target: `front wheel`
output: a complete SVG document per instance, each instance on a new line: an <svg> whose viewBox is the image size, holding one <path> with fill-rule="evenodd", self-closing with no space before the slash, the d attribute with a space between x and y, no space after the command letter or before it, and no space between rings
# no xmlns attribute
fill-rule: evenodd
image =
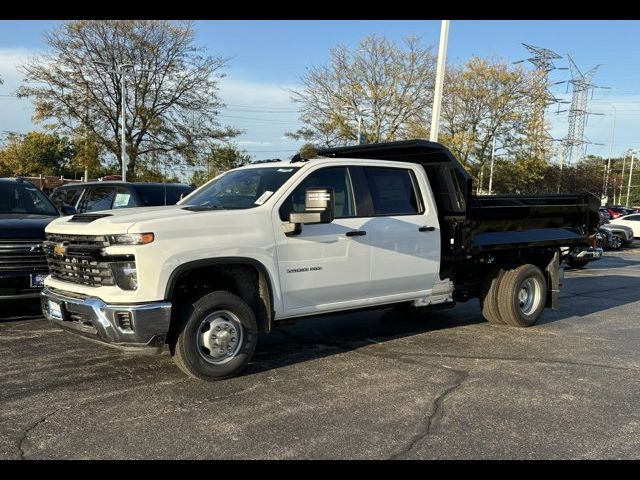
<svg viewBox="0 0 640 480"><path fill-rule="evenodd" d="M258 334L257 323L252 309L238 296L226 291L217 291L205 295L192 304L183 317L183 327L179 333L175 344L174 361L183 372L194 378L211 381L232 377L241 372L249 362L255 350Z"/></svg>
<svg viewBox="0 0 640 480"><path fill-rule="evenodd" d="M545 308L547 293L547 286L545 276L537 266L530 264L524 264L505 272L500 282L497 298L497 302L501 320L508 325L522 327L528 327L536 323Z"/></svg>

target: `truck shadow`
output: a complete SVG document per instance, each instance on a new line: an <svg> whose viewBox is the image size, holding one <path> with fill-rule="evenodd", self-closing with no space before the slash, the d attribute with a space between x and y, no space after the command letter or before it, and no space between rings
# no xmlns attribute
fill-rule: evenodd
<svg viewBox="0 0 640 480"><path fill-rule="evenodd" d="M477 299L451 309L435 310L417 318L397 313L391 309L339 314L331 316L302 319L294 325L276 328L270 335L261 335L254 358L243 374L248 375L299 363L318 359L354 350L372 344L385 342L439 330L486 323L482 317ZM606 314L607 310L640 301L640 278L620 275L601 275L578 277L565 278L558 311L547 309L538 323L533 328L543 328L547 325L560 321L570 321L575 318ZM491 328L501 328L513 330L516 335L521 329L505 326L491 326Z"/></svg>
<svg viewBox="0 0 640 480"><path fill-rule="evenodd" d="M302 319L294 325L274 329L270 335L261 335L253 360L243 374L248 375L342 353L360 348L367 345L385 342L438 330L480 323L484 323L477 301L470 301L474 305L463 314L459 311L453 314L458 309L436 310L420 317L397 313L391 309L371 310L362 312L338 314L331 316Z"/></svg>

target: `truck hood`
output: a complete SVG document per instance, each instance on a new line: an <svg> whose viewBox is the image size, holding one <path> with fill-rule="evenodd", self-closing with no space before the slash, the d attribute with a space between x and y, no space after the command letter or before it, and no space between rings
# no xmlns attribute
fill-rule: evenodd
<svg viewBox="0 0 640 480"><path fill-rule="evenodd" d="M13 239L17 238L28 239L44 239L45 233L45 227L52 221L58 217L48 215L28 214L0 214L0 239Z"/></svg>
<svg viewBox="0 0 640 480"><path fill-rule="evenodd" d="M46 232L65 234L82 234L97 235L131 233L142 233L142 231L151 231L158 226L165 228L170 225L178 229L182 219L195 216L200 216L237 214L242 210L215 210L200 212L186 210L181 206L173 205L168 206L129 208L94 212L64 217L53 222L46 228ZM77 221L84 218L88 221Z"/></svg>

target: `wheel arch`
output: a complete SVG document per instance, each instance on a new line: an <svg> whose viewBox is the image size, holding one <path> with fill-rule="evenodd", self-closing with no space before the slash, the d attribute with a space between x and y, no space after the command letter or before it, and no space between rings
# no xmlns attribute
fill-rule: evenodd
<svg viewBox="0 0 640 480"><path fill-rule="evenodd" d="M217 257L190 261L176 267L169 276L165 290L164 299L168 301L172 300L178 280L184 275L195 270L210 267L241 266L246 266L254 268L258 275L258 295L265 302L266 318L258 318L260 330L269 333L272 329L275 316L274 303L274 286L273 281L266 266L258 260L248 257Z"/></svg>

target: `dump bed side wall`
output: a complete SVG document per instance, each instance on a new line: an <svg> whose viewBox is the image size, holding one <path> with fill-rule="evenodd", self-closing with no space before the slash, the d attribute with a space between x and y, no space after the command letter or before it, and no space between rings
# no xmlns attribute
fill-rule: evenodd
<svg viewBox="0 0 640 480"><path fill-rule="evenodd" d="M462 247L468 252L531 246L565 246L587 243L591 235L595 233L599 220L598 212L599 200L593 194L579 194L575 195L498 196L473 196L471 210L467 224L468 230Z"/></svg>

